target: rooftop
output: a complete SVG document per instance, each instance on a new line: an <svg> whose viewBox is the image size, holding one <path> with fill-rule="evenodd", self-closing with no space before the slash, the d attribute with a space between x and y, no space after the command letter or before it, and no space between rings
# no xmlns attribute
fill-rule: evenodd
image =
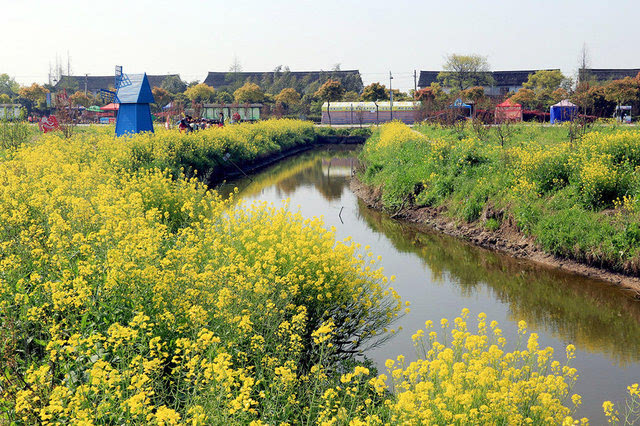
<svg viewBox="0 0 640 426"><path fill-rule="evenodd" d="M338 78L350 76L355 76L360 77L359 70L329 71L289 71L284 70L280 71L246 72L209 72L203 83L216 88L232 85L238 80L245 81L248 79L259 83L261 79L267 76L280 76L286 74L299 80L307 78L309 83L325 78L333 77Z"/></svg>
<svg viewBox="0 0 640 426"><path fill-rule="evenodd" d="M114 75L106 76L90 76L63 76L55 86L56 88L68 86L70 84L77 86L77 90L85 91L85 82L86 84L86 90L92 92L96 92L102 89L109 90L109 88L114 88ZM170 76L180 76L177 74L168 74L166 75L147 75L148 80L151 87L160 86L165 79Z"/></svg>
<svg viewBox="0 0 640 426"><path fill-rule="evenodd" d="M520 86L526 82L529 76L540 70L514 70L512 71L493 71L489 72L495 81L495 86ZM431 83L438 81L437 76L442 71L420 71L420 75L418 83L418 86L422 88L430 86ZM546 71L552 71L551 69Z"/></svg>
<svg viewBox="0 0 640 426"><path fill-rule="evenodd" d="M598 81L603 81L623 79L625 77L636 77L640 72L640 68L634 68L630 69L579 69L579 77L581 81L585 77L585 73L594 78Z"/></svg>

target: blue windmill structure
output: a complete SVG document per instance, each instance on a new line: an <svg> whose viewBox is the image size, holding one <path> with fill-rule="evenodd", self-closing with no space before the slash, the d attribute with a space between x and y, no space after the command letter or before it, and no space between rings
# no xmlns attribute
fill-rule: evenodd
<svg viewBox="0 0 640 426"><path fill-rule="evenodd" d="M104 89L100 89L99 94L103 101L107 103L119 103L117 96L117 90L121 87L131 85L131 82L127 75L123 73L123 69L122 66L116 66L115 69L114 87L116 91L113 91Z"/></svg>
<svg viewBox="0 0 640 426"><path fill-rule="evenodd" d="M116 92L104 90L100 91L103 98L108 99L115 103L119 104L118 112L116 122L116 136L120 136L143 132L153 132L153 124L150 109L150 104L155 102L146 73L142 74L124 74L121 67L117 65L115 79Z"/></svg>

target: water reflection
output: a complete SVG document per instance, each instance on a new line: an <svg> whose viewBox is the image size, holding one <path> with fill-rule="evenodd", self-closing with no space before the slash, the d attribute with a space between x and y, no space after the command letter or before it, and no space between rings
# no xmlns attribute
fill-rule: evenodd
<svg viewBox="0 0 640 426"><path fill-rule="evenodd" d="M397 324L405 328L393 340L367 353L383 371L385 359L403 354L411 358L413 350L410 336L428 319L437 320L443 316L450 318L457 316L463 307L468 307L474 316L483 310L490 319L498 320L506 338L512 342L517 337L517 321L524 319L529 323L530 330L539 333L541 346L552 346L561 361L568 342L577 346L575 365L582 375L574 391L583 395L583 404L578 415L591 417L593 425L603 422L600 406L605 399L624 399L626 386L640 379L640 304L626 293L607 284L495 253L469 245L455 238L419 229L415 226L390 219L384 214L366 207L348 188L355 155L352 150L325 149L306 153L284 161L253 177L220 186L221 193L231 192L236 185L241 190L240 196L249 201L256 199L277 203L290 197L292 209L298 209L307 217L323 215L327 226L335 226L338 239L350 236L364 245L371 245L375 254L382 254L385 271L398 276L395 287L403 299L412 302L412 311Z"/></svg>
<svg viewBox="0 0 640 426"><path fill-rule="evenodd" d="M504 303L508 303L514 319L523 319L535 329L541 328L558 335L562 340L573 342L584 350L606 353L623 365L640 360L640 304L624 292L616 289L607 284L541 266L468 245L456 239L393 220L378 211L369 209L359 200L360 213L369 226L385 235L398 251L416 253L431 271L435 280L443 285L453 284L458 287L463 295L468 297L486 286L490 289L492 296Z"/></svg>
<svg viewBox="0 0 640 426"><path fill-rule="evenodd" d="M347 185L356 161L353 156L353 148L337 146L327 151L309 151L285 160L255 176L250 180L246 178L220 185L216 189L223 194L233 192L234 187L238 187L242 193L244 199L252 198L261 193L267 188L274 188L278 197L286 198L301 186L313 187L328 201L340 199L344 189ZM319 156L319 152L330 153L330 156L324 155Z"/></svg>

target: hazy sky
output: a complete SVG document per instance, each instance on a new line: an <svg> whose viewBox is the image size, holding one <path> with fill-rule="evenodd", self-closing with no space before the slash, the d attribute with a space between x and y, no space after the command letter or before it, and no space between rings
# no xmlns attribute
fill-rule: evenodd
<svg viewBox="0 0 640 426"><path fill-rule="evenodd" d="M184 81L203 80L208 71L227 71L236 56L245 71L268 71L281 64L296 70L327 70L339 63L342 69L360 69L365 84L379 80L388 85L388 71L394 72L394 86L405 90L413 87L413 70L440 70L447 53L474 53L486 55L493 70L560 68L568 75L574 76L582 46L586 43L593 68L640 68L640 0L606 1L602 0L458 1L351 1L347 0L291 1L278 0L192 1L85 0L81 1L18 1L0 0L0 27L4 36L0 46L0 73L8 73L21 83L46 82L50 63L55 64L57 54L65 64L68 50L73 74L111 75L116 64L123 64L125 72L180 73Z"/></svg>

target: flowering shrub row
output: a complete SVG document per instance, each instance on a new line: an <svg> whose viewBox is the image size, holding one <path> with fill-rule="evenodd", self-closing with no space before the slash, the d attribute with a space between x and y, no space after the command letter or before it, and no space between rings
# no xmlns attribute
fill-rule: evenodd
<svg viewBox="0 0 640 426"><path fill-rule="evenodd" d="M470 136L461 138L444 137L441 129L422 127L420 133L400 123L391 123L383 126L367 143L362 155L366 168L361 178L368 184L383 188L382 200L389 209L411 206L445 207L452 214L469 222L490 219L487 225L492 230L504 223L515 223L522 231L535 237L544 249L554 254L572 258L601 267L632 273L640 273L640 230L638 226L640 199L640 132L632 130L605 129L588 133L579 142L526 140L520 139L505 147Z"/></svg>
<svg viewBox="0 0 640 426"><path fill-rule="evenodd" d="M172 176L145 163L137 170L125 167L136 154L135 145L155 148L168 144L170 132L118 140L97 131L66 140L54 135L44 136L37 144L6 153L7 158L0 163L0 325L0 362L4 374L0 380L0 406L10 419L27 423L157 423L242 423L262 419L274 422L318 416L308 390L334 378L341 364L366 347L401 313L400 300L370 253L351 241L336 241L332 230L326 229L319 219L305 219L286 208L257 204L247 206L226 201L196 181ZM273 127L272 141L292 130L289 122L262 124L265 134ZM266 150L239 140L228 145L244 146L256 155ZM187 145L189 140L173 131L174 138ZM247 131L240 126L226 134Z"/></svg>

